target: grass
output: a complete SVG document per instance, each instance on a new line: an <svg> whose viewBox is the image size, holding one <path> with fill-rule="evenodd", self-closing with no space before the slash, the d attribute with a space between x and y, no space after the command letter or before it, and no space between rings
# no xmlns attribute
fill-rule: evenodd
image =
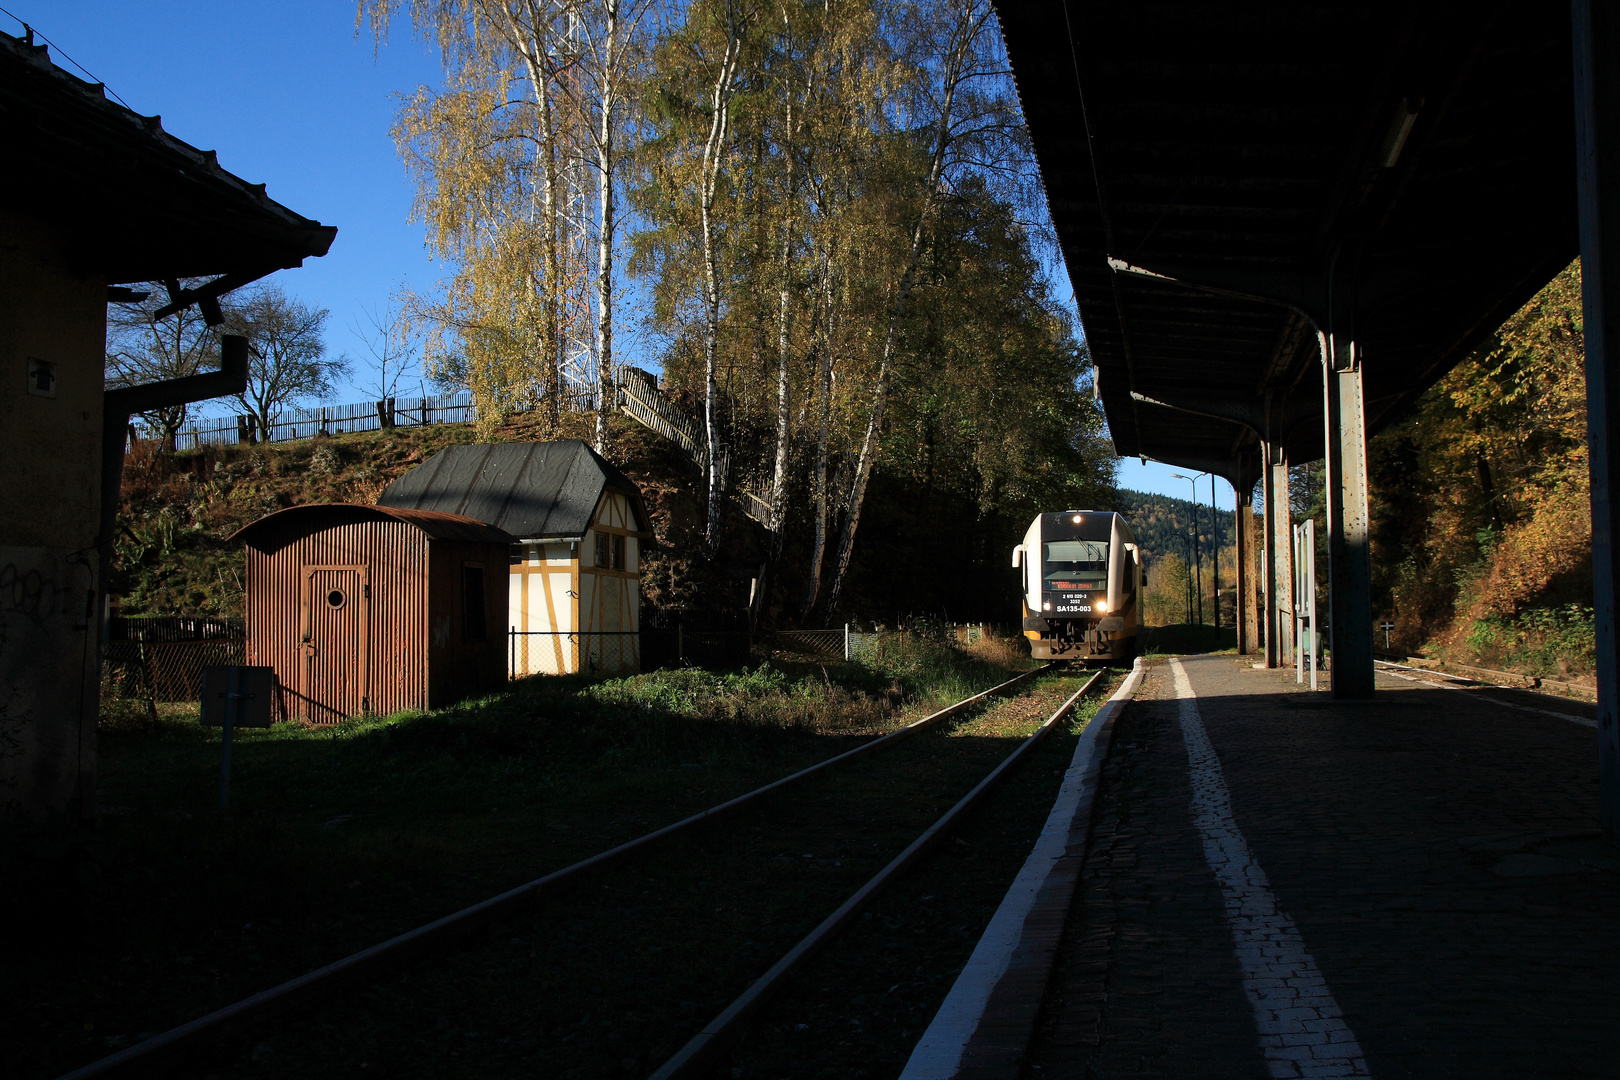
<svg viewBox="0 0 1620 1080"><path fill-rule="evenodd" d="M0 1050L20 1075L50 1075L779 777L1010 675L1030 662L990 646L971 652L918 640L850 666L708 672L685 668L614 679L533 677L499 694L438 711L359 719L325 729L289 725L240 733L234 749L231 810L217 811L218 731L202 729L187 710L110 710L101 737L98 822L87 831L60 824L18 832L3 853L5 916L33 928L0 978L14 1023L0 1039Z"/></svg>

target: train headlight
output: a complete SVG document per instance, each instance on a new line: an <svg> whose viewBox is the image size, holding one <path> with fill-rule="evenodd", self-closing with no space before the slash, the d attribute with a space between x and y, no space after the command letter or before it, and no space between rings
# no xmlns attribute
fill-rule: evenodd
<svg viewBox="0 0 1620 1080"><path fill-rule="evenodd" d="M1096 610L1100 612L1106 612L1108 609L1108 605L1106 599L1098 599L1095 604Z"/></svg>
<svg viewBox="0 0 1620 1080"><path fill-rule="evenodd" d="M1042 606L1044 610L1050 611L1052 607L1052 603L1049 601L1044 601Z"/></svg>
<svg viewBox="0 0 1620 1080"><path fill-rule="evenodd" d="M1077 525L1082 522L1082 515L1077 514L1072 517L1072 522Z"/></svg>

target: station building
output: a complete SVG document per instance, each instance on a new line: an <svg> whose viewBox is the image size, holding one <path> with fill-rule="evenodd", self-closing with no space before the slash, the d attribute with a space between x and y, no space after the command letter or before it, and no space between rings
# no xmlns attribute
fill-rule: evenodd
<svg viewBox="0 0 1620 1080"><path fill-rule="evenodd" d="M5 116L6 162L0 173L0 474L0 745L0 802L34 816L56 812L93 814L102 627L129 415L240 392L248 375L245 339L223 336L221 370L114 389L104 383L107 304L144 300L157 281L167 290L164 316L197 304L210 326L223 322L218 298L263 276L327 253L337 230L301 216L267 198L264 188L222 170L215 154L167 135L158 116L142 116L109 99L104 88L58 68L30 30L23 38L0 34L0 115Z"/></svg>
<svg viewBox="0 0 1620 1080"><path fill-rule="evenodd" d="M635 484L581 440L458 446L443 449L389 485L379 499L379 507L460 515L490 524L514 538L508 557L507 666L513 676L580 672L629 673L640 669L640 580L642 547L654 538L643 498Z"/></svg>

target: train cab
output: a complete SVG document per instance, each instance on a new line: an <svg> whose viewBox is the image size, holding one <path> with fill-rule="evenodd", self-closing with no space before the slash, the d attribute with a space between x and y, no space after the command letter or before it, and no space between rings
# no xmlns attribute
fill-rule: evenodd
<svg viewBox="0 0 1620 1080"><path fill-rule="evenodd" d="M1112 511L1067 510L1039 515L1027 530L1023 543L1013 550L1012 565L1020 571L1024 630L1035 658L1106 662L1129 660L1137 654L1141 625L1141 594L1143 582L1140 551L1125 517Z"/></svg>

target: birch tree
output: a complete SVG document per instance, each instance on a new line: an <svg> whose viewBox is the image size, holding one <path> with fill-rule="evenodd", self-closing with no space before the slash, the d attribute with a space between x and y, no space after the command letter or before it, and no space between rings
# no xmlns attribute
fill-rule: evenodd
<svg viewBox="0 0 1620 1080"><path fill-rule="evenodd" d="M414 214L428 226L428 250L454 267L439 297L417 297L412 307L427 323L425 363L431 373L453 359L464 374L486 426L512 410L542 403L553 429L559 420L565 339L576 334L567 302L586 274L578 244L569 244L560 212L566 169L577 156L578 119L559 86L580 64L573 33L576 5L565 0L359 0L359 19L370 27L380 47L395 16L408 17L417 35L436 45L447 75L441 89L422 87L402 104L393 137L418 187Z"/></svg>
<svg viewBox="0 0 1620 1080"><path fill-rule="evenodd" d="M992 22L992 9L988 0L949 0L933 10L913 9L898 29L902 37L922 54L912 62L918 77L907 127L926 132L928 141L926 164L920 176L906 253L888 289L880 358L838 548L827 607L835 610L850 561L873 465L876 461L904 315L914 286L929 229L954 172L967 166L976 153L991 157L1011 152L1023 131Z"/></svg>

